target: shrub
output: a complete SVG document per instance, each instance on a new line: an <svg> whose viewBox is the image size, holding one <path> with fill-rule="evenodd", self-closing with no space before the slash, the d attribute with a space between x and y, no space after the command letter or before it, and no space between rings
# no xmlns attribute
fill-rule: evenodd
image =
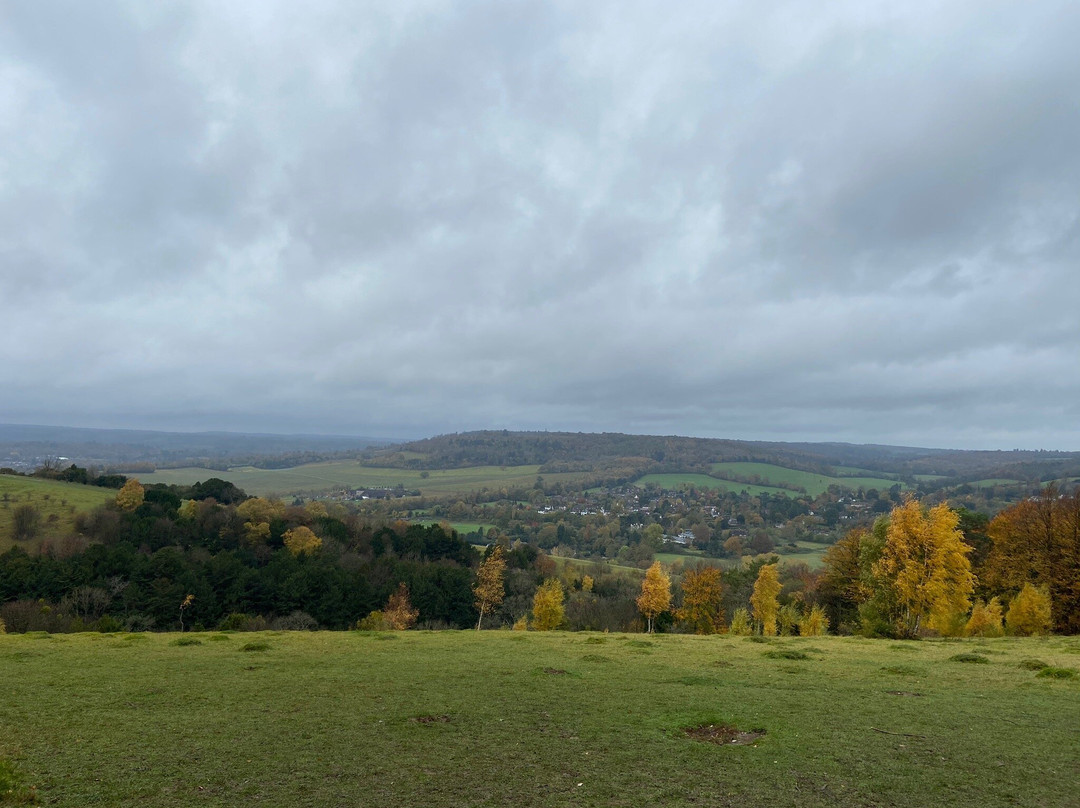
<svg viewBox="0 0 1080 808"><path fill-rule="evenodd" d="M260 616L252 616L242 613L231 613L220 622L217 628L222 631L259 631L266 630L268 626L266 619Z"/></svg>
<svg viewBox="0 0 1080 808"><path fill-rule="evenodd" d="M110 615L104 615L98 620L94 626L95 630L102 633L113 633L123 631L125 627L118 619Z"/></svg>
<svg viewBox="0 0 1080 808"><path fill-rule="evenodd" d="M12 535L15 541L27 541L36 537L41 521L41 513L34 504L24 504L16 507L13 512Z"/></svg>
<svg viewBox="0 0 1080 808"><path fill-rule="evenodd" d="M730 626L730 633L739 636L748 636L752 634L752 624L748 610L744 608L740 608L735 611L732 618Z"/></svg>
<svg viewBox="0 0 1080 808"><path fill-rule="evenodd" d="M319 626L317 621L311 616L305 612L297 610L284 617L280 617L272 622L271 627L275 630L298 631L313 631L318 630Z"/></svg>
<svg viewBox="0 0 1080 808"><path fill-rule="evenodd" d="M363 631L386 631L391 629L391 625L381 610L376 610L371 613L357 622L356 629Z"/></svg>
<svg viewBox="0 0 1080 808"><path fill-rule="evenodd" d="M1028 582L1011 602L1005 620L1009 633L1022 636L1048 634L1051 627L1051 602L1047 587L1036 587Z"/></svg>
<svg viewBox="0 0 1080 808"><path fill-rule="evenodd" d="M527 631L529 627L528 622L528 614L523 614L512 624L512 630L517 631Z"/></svg>

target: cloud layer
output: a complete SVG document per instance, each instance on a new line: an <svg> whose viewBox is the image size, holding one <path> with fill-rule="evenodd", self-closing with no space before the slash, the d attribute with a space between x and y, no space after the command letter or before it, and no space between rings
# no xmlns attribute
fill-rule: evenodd
<svg viewBox="0 0 1080 808"><path fill-rule="evenodd" d="M339 432L408 436L485 427L653 432L763 439L841 440L967 447L1080 449L1080 62L1080 7L1073 3L784 4L499 2L12 4L0 6L0 218L1 421L141 427Z"/></svg>

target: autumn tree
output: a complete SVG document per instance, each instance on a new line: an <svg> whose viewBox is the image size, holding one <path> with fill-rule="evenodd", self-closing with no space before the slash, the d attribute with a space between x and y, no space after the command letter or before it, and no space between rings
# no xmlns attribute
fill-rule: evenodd
<svg viewBox="0 0 1080 808"><path fill-rule="evenodd" d="M407 585L402 581L395 592L391 594L382 613L391 630L407 630L413 627L417 621L419 614L419 610L412 607Z"/></svg>
<svg viewBox="0 0 1080 808"><path fill-rule="evenodd" d="M823 607L819 605L814 605L809 612L802 614L798 623L800 636L819 636L827 634L829 626L829 621Z"/></svg>
<svg viewBox="0 0 1080 808"><path fill-rule="evenodd" d="M542 583L534 595L532 608L533 618L533 628L539 631L556 630L564 621L564 594L562 585L557 578L549 578Z"/></svg>
<svg viewBox="0 0 1080 808"><path fill-rule="evenodd" d="M121 509L127 511L133 511L139 507L143 502L145 497L145 489L137 479L133 478L128 480L118 492L115 498L116 505Z"/></svg>
<svg viewBox="0 0 1080 808"><path fill-rule="evenodd" d="M971 615L967 622L964 633L968 636L997 637L1003 635L1002 620L1002 606L998 598L994 597L988 603L981 600L975 600Z"/></svg>
<svg viewBox="0 0 1080 808"><path fill-rule="evenodd" d="M1061 495L1055 485L1047 485L1039 499L1026 500L1000 512L990 523L987 530L993 546L981 572L981 582L987 591L1011 598L1028 583L1045 586L1051 600L1054 629L1062 633L1080 633L1080 490L1068 495Z"/></svg>
<svg viewBox="0 0 1080 808"><path fill-rule="evenodd" d="M477 580L473 587L476 606L479 612L479 617L476 630L480 630L483 618L486 611L497 606L502 603L505 594L504 577L506 562L502 546L497 543L489 556L482 561L477 573Z"/></svg>
<svg viewBox="0 0 1080 808"><path fill-rule="evenodd" d="M763 565L760 569L753 590L750 601L754 619L760 624L762 633L766 636L774 636L777 632L777 619L779 608L778 597L782 587L779 581L778 564Z"/></svg>
<svg viewBox="0 0 1080 808"><path fill-rule="evenodd" d="M698 634L714 634L724 629L723 588L720 569L709 566L686 572L682 581L682 607L679 611L678 617Z"/></svg>
<svg viewBox="0 0 1080 808"><path fill-rule="evenodd" d="M663 570L660 562L656 561L648 569L642 585L641 593L636 601L638 608L647 620L649 634L653 632L655 618L669 609L671 599L670 578Z"/></svg>
<svg viewBox="0 0 1080 808"><path fill-rule="evenodd" d="M916 636L924 627L946 634L960 615L968 613L974 585L974 578L967 555L970 549L963 541L956 514L944 502L926 511L915 499L909 499L892 510L881 557L875 566L875 572L894 595L897 609L896 628L902 636Z"/></svg>
<svg viewBox="0 0 1080 808"><path fill-rule="evenodd" d="M283 539L284 544L291 554L295 556L314 554L322 545L322 540L306 526L298 526L285 532Z"/></svg>
<svg viewBox="0 0 1080 808"><path fill-rule="evenodd" d="M1027 582L1010 604L1005 621L1010 634L1025 636L1048 634L1051 628L1051 598L1047 587L1036 587Z"/></svg>
<svg viewBox="0 0 1080 808"><path fill-rule="evenodd" d="M747 636L752 634L753 629L750 614L746 608L738 608L733 614L729 630L732 635L741 636Z"/></svg>
<svg viewBox="0 0 1080 808"><path fill-rule="evenodd" d="M282 517L285 512L285 504L277 500L271 500L260 497L252 497L237 506L237 514L244 519L244 539L250 546L257 546L263 544L269 539L271 531L271 522Z"/></svg>

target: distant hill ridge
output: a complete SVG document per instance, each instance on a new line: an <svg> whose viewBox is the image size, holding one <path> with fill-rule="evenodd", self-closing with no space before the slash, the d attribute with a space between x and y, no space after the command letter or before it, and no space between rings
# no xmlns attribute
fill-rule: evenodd
<svg viewBox="0 0 1080 808"><path fill-rule="evenodd" d="M792 443L610 433L542 432L485 430L442 435L395 445L367 455L369 462L393 467L423 469L452 468L487 465L541 465L541 472L596 470L619 467L653 471L707 469L714 462L745 461L768 463L821 474L834 474L837 467L852 467L895 474L937 475L974 480L983 477L1005 477L1022 480L1050 479L1080 475L1080 452L963 450L848 443Z"/></svg>

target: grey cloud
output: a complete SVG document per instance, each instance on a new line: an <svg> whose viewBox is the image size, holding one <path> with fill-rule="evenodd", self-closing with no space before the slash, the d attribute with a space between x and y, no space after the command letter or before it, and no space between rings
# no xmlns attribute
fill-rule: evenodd
<svg viewBox="0 0 1080 808"><path fill-rule="evenodd" d="M5 375L0 420L124 426L415 434L480 427L622 430L761 438L1080 448L1074 401L1080 400L1080 195L1080 66L1074 54L1080 11L1070 3L773 4L538 3L146 4L6 3L0 13L0 317L12 337L0 344Z"/></svg>

